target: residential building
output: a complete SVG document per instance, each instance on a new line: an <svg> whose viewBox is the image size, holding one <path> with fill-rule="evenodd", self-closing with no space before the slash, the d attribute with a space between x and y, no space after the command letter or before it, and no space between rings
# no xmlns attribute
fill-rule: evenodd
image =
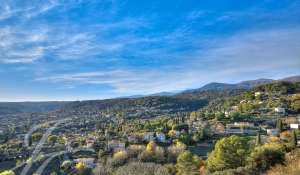
<svg viewBox="0 0 300 175"><path fill-rule="evenodd" d="M267 135L273 136L277 136L279 133L278 129L267 129Z"/></svg>
<svg viewBox="0 0 300 175"><path fill-rule="evenodd" d="M294 124L290 124L290 128L293 129L299 129L300 128L300 124L292 123Z"/></svg>
<svg viewBox="0 0 300 175"><path fill-rule="evenodd" d="M162 142L162 143L166 142L166 137L164 133L157 133L156 136L156 138L158 142Z"/></svg>
<svg viewBox="0 0 300 175"><path fill-rule="evenodd" d="M285 108L280 107L276 107L275 109L274 107L274 112L279 113L285 113Z"/></svg>
<svg viewBox="0 0 300 175"><path fill-rule="evenodd" d="M117 140L112 140L108 142L108 149L114 152L125 150L125 142L124 142Z"/></svg>

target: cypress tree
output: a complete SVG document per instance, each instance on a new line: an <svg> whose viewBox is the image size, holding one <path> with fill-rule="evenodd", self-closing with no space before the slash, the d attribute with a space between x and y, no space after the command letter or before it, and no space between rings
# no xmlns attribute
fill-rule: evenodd
<svg viewBox="0 0 300 175"><path fill-rule="evenodd" d="M297 146L297 137L296 132L294 129L292 133L291 144L292 148L296 148Z"/></svg>
<svg viewBox="0 0 300 175"><path fill-rule="evenodd" d="M256 146L261 145L261 137L260 132L257 132L256 142Z"/></svg>
<svg viewBox="0 0 300 175"><path fill-rule="evenodd" d="M281 133L283 129L282 121L280 119L277 121L277 125L276 128L277 128L279 133Z"/></svg>

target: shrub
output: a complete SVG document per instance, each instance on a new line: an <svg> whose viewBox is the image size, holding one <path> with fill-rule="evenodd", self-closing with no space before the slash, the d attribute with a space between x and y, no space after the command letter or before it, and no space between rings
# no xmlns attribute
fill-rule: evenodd
<svg viewBox="0 0 300 175"><path fill-rule="evenodd" d="M124 164L125 163L126 163L128 156L127 152L125 151L121 151L114 153L114 154L111 160L110 161L111 165L114 166L120 166Z"/></svg>
<svg viewBox="0 0 300 175"><path fill-rule="evenodd" d="M201 161L199 157L193 154L189 151L185 151L178 156L177 161L176 168L177 172L176 175L198 175L200 171L200 166Z"/></svg>
<svg viewBox="0 0 300 175"><path fill-rule="evenodd" d="M112 174L115 175L170 175L167 168L164 167L164 166L153 163L143 163L133 162L119 168Z"/></svg>
<svg viewBox="0 0 300 175"><path fill-rule="evenodd" d="M272 166L276 164L280 164L283 163L285 154L284 155L284 150L282 146L283 145L273 143L271 144L266 144L262 146L256 147L252 152L249 158L248 159L248 165L257 171L262 172L268 169Z"/></svg>
<svg viewBox="0 0 300 175"><path fill-rule="evenodd" d="M13 171L9 170L7 171L1 172L0 175L15 175L15 173Z"/></svg>

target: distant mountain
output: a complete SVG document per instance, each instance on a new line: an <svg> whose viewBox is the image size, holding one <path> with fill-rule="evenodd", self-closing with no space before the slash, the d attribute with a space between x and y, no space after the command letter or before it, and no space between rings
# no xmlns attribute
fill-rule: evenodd
<svg viewBox="0 0 300 175"><path fill-rule="evenodd" d="M30 112L47 112L60 109L69 109L83 111L89 110L114 109L137 110L137 111L151 108L152 111L162 111L162 110L171 112L195 110L196 109L206 105L211 101L219 98L237 95L245 91L254 87L279 81L300 82L300 76L291 76L279 80L263 79L244 81L234 84L213 82L205 85L201 88L188 90L179 93L173 92L164 92L147 95L138 95L126 97L104 100L73 102L0 102L0 114L10 114Z"/></svg>
<svg viewBox="0 0 300 175"><path fill-rule="evenodd" d="M238 87L247 88L247 89L252 88L252 87L266 84L274 82L274 80L272 79L259 79L255 80L243 81L237 84Z"/></svg>
<svg viewBox="0 0 300 175"><path fill-rule="evenodd" d="M232 90L236 90L238 89L243 90L247 90L252 88L258 86L271 83L277 81L297 82L300 82L300 76L291 76L293 77L288 77L281 79L277 80L269 79L260 79L244 81L234 84L225 83L221 83L213 82L205 85L200 88L196 89L187 90L181 93L189 93L205 91L217 91Z"/></svg>
<svg viewBox="0 0 300 175"><path fill-rule="evenodd" d="M293 82L300 82L300 75L298 76L293 76L281 79L280 81L284 81Z"/></svg>
<svg viewBox="0 0 300 175"><path fill-rule="evenodd" d="M7 114L13 114L22 113L33 112L31 113L38 112L47 112L59 109L64 107L65 103L66 104L70 102L58 102L52 101L54 102L0 102L0 115Z"/></svg>

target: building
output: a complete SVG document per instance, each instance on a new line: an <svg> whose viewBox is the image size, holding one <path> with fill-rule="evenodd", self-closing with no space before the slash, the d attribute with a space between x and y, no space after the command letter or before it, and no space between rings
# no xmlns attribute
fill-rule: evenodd
<svg viewBox="0 0 300 175"><path fill-rule="evenodd" d="M131 143L135 143L133 144L139 143L139 139L135 136L134 135L130 135L129 137L128 135L128 142Z"/></svg>
<svg viewBox="0 0 300 175"><path fill-rule="evenodd" d="M285 108L280 107L276 107L275 109L274 107L274 112L279 113L283 113L281 114L285 113Z"/></svg>
<svg viewBox="0 0 300 175"><path fill-rule="evenodd" d="M89 139L86 140L86 147L88 148L92 148L93 147L95 142L94 139L89 138Z"/></svg>
<svg viewBox="0 0 300 175"><path fill-rule="evenodd" d="M234 126L241 126L254 127L254 123L246 122L234 122Z"/></svg>
<svg viewBox="0 0 300 175"><path fill-rule="evenodd" d="M118 140L112 140L108 142L108 149L114 152L122 151L125 150L125 143Z"/></svg>
<svg viewBox="0 0 300 175"><path fill-rule="evenodd" d="M216 134L224 134L225 132L225 126L221 123L219 123L215 125L214 132Z"/></svg>
<svg viewBox="0 0 300 175"><path fill-rule="evenodd" d="M264 93L262 92L258 92L260 91L254 93L255 98L256 97L260 96Z"/></svg>
<svg viewBox="0 0 300 175"><path fill-rule="evenodd" d="M278 129L267 129L266 132L267 130L267 135L273 136L277 136L279 133Z"/></svg>
<svg viewBox="0 0 300 175"><path fill-rule="evenodd" d="M162 143L166 142L166 137L164 133L157 133L156 136L157 141Z"/></svg>
<svg viewBox="0 0 300 175"><path fill-rule="evenodd" d="M154 141L155 140L154 133L155 132L146 132L144 135L144 141Z"/></svg>
<svg viewBox="0 0 300 175"><path fill-rule="evenodd" d="M292 123L294 124L290 124L290 128L293 129L299 129L300 128L300 124L298 124Z"/></svg>

